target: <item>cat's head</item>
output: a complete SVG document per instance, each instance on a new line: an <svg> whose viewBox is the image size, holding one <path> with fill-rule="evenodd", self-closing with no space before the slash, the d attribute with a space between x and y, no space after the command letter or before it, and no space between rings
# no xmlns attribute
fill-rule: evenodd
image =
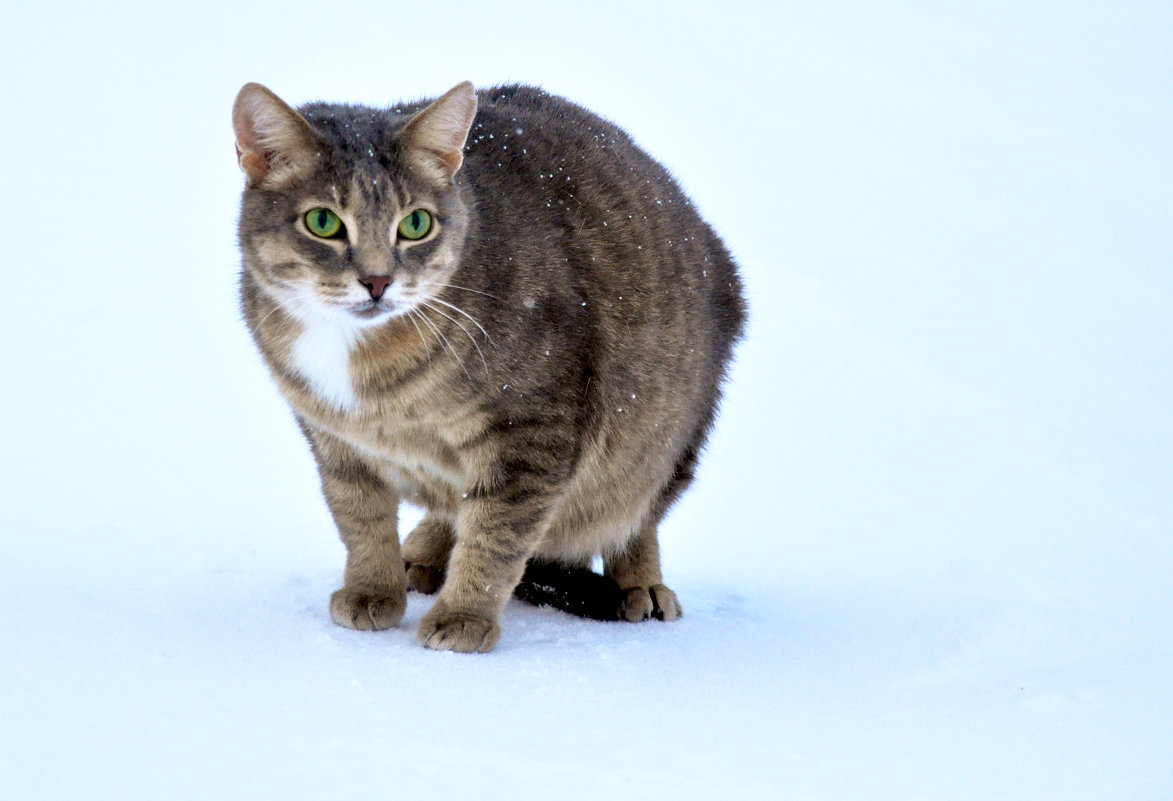
<svg viewBox="0 0 1173 801"><path fill-rule="evenodd" d="M253 82L242 87L232 111L238 161L248 180L241 203L240 238L246 269L261 289L295 317L304 321L325 318L360 326L375 325L407 312L439 293L458 265L469 226L469 207L456 177L462 163L464 145L477 109L473 86L465 81L415 115L352 106L313 104L294 110L266 88Z"/></svg>

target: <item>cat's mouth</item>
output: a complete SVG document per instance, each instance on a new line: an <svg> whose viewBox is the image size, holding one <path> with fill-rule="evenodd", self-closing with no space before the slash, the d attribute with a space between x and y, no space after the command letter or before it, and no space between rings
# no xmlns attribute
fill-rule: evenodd
<svg viewBox="0 0 1173 801"><path fill-rule="evenodd" d="M351 314L360 319L367 320L372 320L383 316L392 315L396 310L395 303L381 299L349 304L345 307Z"/></svg>

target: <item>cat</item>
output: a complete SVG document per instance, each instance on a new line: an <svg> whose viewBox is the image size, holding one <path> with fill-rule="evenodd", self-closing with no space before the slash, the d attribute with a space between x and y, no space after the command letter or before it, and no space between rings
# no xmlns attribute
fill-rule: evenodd
<svg viewBox="0 0 1173 801"><path fill-rule="evenodd" d="M232 109L237 158L246 178L239 221L241 310L253 339L311 447L327 502L347 551L343 585L329 600L330 617L339 625L362 630L391 629L403 618L408 588L437 595L418 625L417 642L440 651L485 652L498 643L502 609L531 564L520 595L539 600L559 596L557 569L575 576L588 598L562 604L583 615L633 620L680 618L682 603L662 579L656 525L690 482L716 413L724 377L746 315L737 269L729 253L667 172L615 125L566 100L532 87L511 84L477 92L465 81L437 99L381 109L314 102L295 110L258 83L243 86ZM422 507L426 515L400 546L397 527L400 500ZM602 557L604 576L589 572L594 558Z"/></svg>

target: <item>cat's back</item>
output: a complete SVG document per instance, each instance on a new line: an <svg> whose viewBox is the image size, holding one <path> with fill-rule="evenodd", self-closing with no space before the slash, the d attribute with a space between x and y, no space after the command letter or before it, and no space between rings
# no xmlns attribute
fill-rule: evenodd
<svg viewBox="0 0 1173 801"><path fill-rule="evenodd" d="M466 179L474 185L481 230L485 237L542 241L542 251L554 244L573 272L586 278L593 291L609 293L613 312L621 316L625 305L616 302L622 294L628 312L645 317L653 298L659 298L657 313L676 319L681 327L711 332L717 363L724 363L733 342L741 335L745 312L737 269L725 246L663 165L650 156L618 125L565 98L533 86L507 85L479 91L477 115L465 149Z"/></svg>
<svg viewBox="0 0 1173 801"><path fill-rule="evenodd" d="M606 173L626 171L651 173L662 169L636 145L630 136L619 126L571 100L533 86L513 84L481 90L478 94L478 112L465 150L475 159L483 154L486 164L494 153L508 159L514 169L529 172L527 165L546 175L570 162Z"/></svg>
<svg viewBox="0 0 1173 801"><path fill-rule="evenodd" d="M654 216L687 225L703 224L667 170L640 148L620 126L571 101L532 86L509 85L483 90L478 94L478 112L465 150L468 176L482 188L505 187L518 190L521 198L541 199L557 218L562 208L583 215L597 215L600 227L615 227L618 232L628 223L633 226L656 221L647 212L656 211ZM518 201L518 195L487 195L482 191L477 200L493 206L497 200Z"/></svg>

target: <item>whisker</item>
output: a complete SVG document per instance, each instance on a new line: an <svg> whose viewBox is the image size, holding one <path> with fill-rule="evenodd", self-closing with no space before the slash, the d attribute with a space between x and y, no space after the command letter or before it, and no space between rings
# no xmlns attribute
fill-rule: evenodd
<svg viewBox="0 0 1173 801"><path fill-rule="evenodd" d="M268 299L274 304L274 308L264 315L256 324L257 328L270 317L279 310L285 310L287 314L289 312L277 298L267 295ZM288 286L303 287L314 287L313 283L303 279L294 279L275 282L269 286L276 287Z"/></svg>
<svg viewBox="0 0 1173 801"><path fill-rule="evenodd" d="M420 318L437 336L440 341L444 344L465 373L467 378L471 378L467 370L452 344L435 323L428 318L427 315L421 312Z"/></svg>
<svg viewBox="0 0 1173 801"><path fill-rule="evenodd" d="M501 298L488 292L452 284L433 282L421 282L420 286L432 286L444 288L449 288L461 290L483 295L499 301L504 302Z"/></svg>
<svg viewBox="0 0 1173 801"><path fill-rule="evenodd" d="M477 320L464 310L452 304L435 297L430 297L428 300L441 304L463 315L467 318L492 342L492 338L487 331Z"/></svg>
<svg viewBox="0 0 1173 801"><path fill-rule="evenodd" d="M428 345L422 331L417 323L415 319L416 311L415 309L410 309L406 315L407 318L412 324L420 338L425 351L428 351Z"/></svg>
<svg viewBox="0 0 1173 801"><path fill-rule="evenodd" d="M487 374L488 372L487 363L479 346L475 339L465 327L457 319L453 318L442 311L429 305L431 300L437 300L433 298L428 300L424 300L422 304L431 310L451 321L456 325L464 332L476 349Z"/></svg>
<svg viewBox="0 0 1173 801"><path fill-rule="evenodd" d="M275 313L284 309L281 304L274 301L274 308L264 315L254 326L258 328L271 316Z"/></svg>

